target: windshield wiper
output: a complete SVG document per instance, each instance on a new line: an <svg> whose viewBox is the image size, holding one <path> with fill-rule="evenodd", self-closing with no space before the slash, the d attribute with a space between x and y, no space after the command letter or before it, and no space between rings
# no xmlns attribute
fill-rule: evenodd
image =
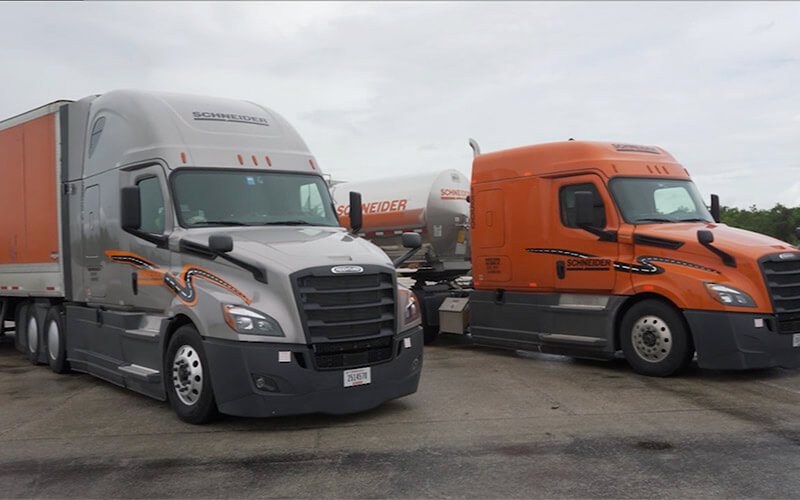
<svg viewBox="0 0 800 500"><path fill-rule="evenodd" d="M677 222L676 220L665 218L653 218L647 217L649 218L643 218L635 219L634 222L636 224L644 222L659 222L670 223Z"/></svg>
<svg viewBox="0 0 800 500"><path fill-rule="evenodd" d="M315 225L311 223L303 220L286 220L284 221L279 221L265 222L261 225Z"/></svg>
<svg viewBox="0 0 800 500"><path fill-rule="evenodd" d="M233 226L247 226L251 225L242 222L234 221L201 221L203 222L198 222L191 225L193 227L212 225Z"/></svg>
<svg viewBox="0 0 800 500"><path fill-rule="evenodd" d="M681 219L677 221L679 222L709 222L709 221L703 218L685 218L687 219Z"/></svg>

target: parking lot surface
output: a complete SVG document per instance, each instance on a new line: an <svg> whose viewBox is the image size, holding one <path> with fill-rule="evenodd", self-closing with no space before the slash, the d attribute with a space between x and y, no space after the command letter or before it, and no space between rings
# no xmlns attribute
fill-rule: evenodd
<svg viewBox="0 0 800 500"><path fill-rule="evenodd" d="M167 405L83 374L56 375L43 366L34 367L13 348L13 336L0 339L0 491L3 497L139 498L144 497L296 497L307 498L446 497L493 498L525 497L682 498L800 498L800 372L780 369L745 372L715 372L693 368L678 378L649 378L634 374L624 361L604 362L581 361L559 356L518 353L475 347L457 337L444 338L438 345L426 347L423 374L418 392L369 412L343 417L320 415L266 419L223 418L210 426L192 426L178 421Z"/></svg>

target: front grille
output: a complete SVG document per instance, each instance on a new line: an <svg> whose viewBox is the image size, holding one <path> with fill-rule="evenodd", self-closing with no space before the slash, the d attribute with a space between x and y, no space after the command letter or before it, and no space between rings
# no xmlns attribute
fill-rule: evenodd
<svg viewBox="0 0 800 500"><path fill-rule="evenodd" d="M772 254L759 259L759 263L770 297L777 321L778 333L800 333L800 254L791 252L790 253Z"/></svg>
<svg viewBox="0 0 800 500"><path fill-rule="evenodd" d="M374 339L363 341L319 343L313 346L315 362L318 369L344 369L371 365L392 359L392 336L385 336Z"/></svg>
<svg viewBox="0 0 800 500"><path fill-rule="evenodd" d="M330 267L313 268L296 273L292 278L306 335L314 351L316 366L321 369L329 369L367 365L389 360L392 356L391 343L395 326L395 285L393 273L383 268L364 266L364 274L336 275L331 272Z"/></svg>

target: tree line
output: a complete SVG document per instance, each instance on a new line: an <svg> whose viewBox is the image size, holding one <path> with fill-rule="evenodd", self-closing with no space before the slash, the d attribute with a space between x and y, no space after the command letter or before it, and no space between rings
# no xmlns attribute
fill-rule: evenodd
<svg viewBox="0 0 800 500"><path fill-rule="evenodd" d="M800 207L790 208L777 203L772 209L758 210L754 204L748 209L741 209L733 207L720 207L721 222L731 226L769 235L794 245L798 245L798 239L795 233L795 228L800 226Z"/></svg>

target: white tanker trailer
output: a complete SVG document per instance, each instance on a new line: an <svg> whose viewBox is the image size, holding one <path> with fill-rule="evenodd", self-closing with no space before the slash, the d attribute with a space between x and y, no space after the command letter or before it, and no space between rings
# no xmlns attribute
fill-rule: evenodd
<svg viewBox="0 0 800 500"><path fill-rule="evenodd" d="M363 182L332 182L331 191L341 224L349 225L349 195L351 191L361 193L363 220L361 235L373 242L386 252L398 267L403 266L399 272L414 279L416 283L412 288L421 301L426 342L434 341L439 331L439 307L446 296L463 295L454 280L469 273L471 269L469 245L469 180L457 170L450 169L421 174L416 174ZM416 253L407 251L402 242L402 233L419 232L423 246Z"/></svg>

